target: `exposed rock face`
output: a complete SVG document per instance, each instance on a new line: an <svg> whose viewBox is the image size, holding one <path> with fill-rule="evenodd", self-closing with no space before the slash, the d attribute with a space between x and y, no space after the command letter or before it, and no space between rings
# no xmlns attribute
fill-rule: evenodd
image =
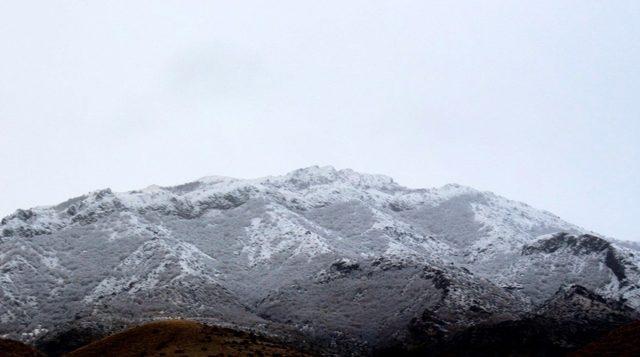
<svg viewBox="0 0 640 357"><path fill-rule="evenodd" d="M599 238L551 214L489 193L451 184L437 189L409 189L396 184L391 178L323 167L311 167L280 176L252 180L212 177L173 187L154 187L123 193L101 190L53 206L19 210L0 223L0 334L24 341L45 340L59 333L59 327L80 325L89 321L105 332L127 324L155 318L182 317L288 333L291 327L329 346L367 352L447 338L470 326L509 321L534 312L562 287L578 284L597 294L636 308L640 307L640 254L634 245Z"/></svg>
<svg viewBox="0 0 640 357"><path fill-rule="evenodd" d="M539 253L553 253L561 249L566 249L577 255L586 255L595 253L599 253L605 250L612 248L611 244L607 241L601 238L588 234L583 235L579 237L569 235L566 233L560 233L549 238L541 240L535 243L528 245L523 248L523 254L528 255Z"/></svg>

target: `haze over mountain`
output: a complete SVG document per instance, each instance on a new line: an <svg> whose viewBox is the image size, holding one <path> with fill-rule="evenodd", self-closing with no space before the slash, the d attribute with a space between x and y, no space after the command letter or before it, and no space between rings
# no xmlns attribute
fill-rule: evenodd
<svg viewBox="0 0 640 357"><path fill-rule="evenodd" d="M470 327L519 322L524 326L546 326L541 330L558 331L567 324L581 326L595 336L607 328L633 321L640 306L640 251L636 244L602 238L549 213L496 195L453 184L431 189L410 189L399 185L390 177L313 166L278 176L244 180L214 175L173 187L151 186L141 190L117 193L104 188L53 206L19 210L0 221L0 336L43 345L59 340L60 335L75 329L97 337L149 319L181 317L295 338L301 336L329 349L361 354L393 348L419 348L426 343L438 343L461 334ZM574 348L576 336L561 335L562 344L548 348Z"/></svg>

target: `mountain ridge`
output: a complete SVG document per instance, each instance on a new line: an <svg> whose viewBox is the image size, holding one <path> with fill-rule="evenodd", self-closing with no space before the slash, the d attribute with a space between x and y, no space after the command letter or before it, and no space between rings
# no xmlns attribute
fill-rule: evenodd
<svg viewBox="0 0 640 357"><path fill-rule="evenodd" d="M497 195L454 184L432 189L412 189L401 186L389 177L327 167L309 167L282 175L245 180L214 175L181 185L166 187L155 186L119 193L103 188L52 206L18 210L0 221L0 334L26 341L38 340L54 331L56 325L77 319L120 320L135 323L147 319L194 315L240 326L256 326L303 331L329 345L342 342L372 348L378 340L391 345L411 338L412 320L432 324L445 334L477 324L515 319L543 304L563 286L578 284L608 298L620 300L634 308L640 307L640 253L631 246L601 238L552 214ZM395 306L376 304L377 300L399 298ZM57 311L64 304L68 317Z"/></svg>

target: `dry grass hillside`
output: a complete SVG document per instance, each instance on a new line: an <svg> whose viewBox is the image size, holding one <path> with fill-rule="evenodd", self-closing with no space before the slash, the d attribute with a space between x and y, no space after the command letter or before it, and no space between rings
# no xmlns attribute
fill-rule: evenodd
<svg viewBox="0 0 640 357"><path fill-rule="evenodd" d="M4 339L0 339L0 356L5 357L44 357L41 353L29 346L20 342L11 340Z"/></svg>
<svg viewBox="0 0 640 357"><path fill-rule="evenodd" d="M580 356L608 356L625 357L640 356L640 320L636 322L626 325L614 330L597 340L589 344L572 355L577 357Z"/></svg>
<svg viewBox="0 0 640 357"><path fill-rule="evenodd" d="M110 336L78 349L65 356L72 357L107 356L118 356L122 357L131 356L192 356L196 357L229 356L306 356L306 354L277 342L245 332L223 328L209 326L196 322L181 320L171 320L155 322L136 327Z"/></svg>

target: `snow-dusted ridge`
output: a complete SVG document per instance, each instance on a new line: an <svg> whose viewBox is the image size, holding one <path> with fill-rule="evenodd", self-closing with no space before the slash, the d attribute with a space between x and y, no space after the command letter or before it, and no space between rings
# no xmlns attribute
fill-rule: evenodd
<svg viewBox="0 0 640 357"><path fill-rule="evenodd" d="M90 219L101 212L108 211L114 207L132 210L157 209L172 209L180 205L197 207L214 198L224 199L223 195L244 191L257 196L264 195L280 195L280 199L290 202L298 201L310 206L333 200L365 199L359 189L365 188L370 199L381 205L394 196L382 191L395 190L409 190L398 185L389 176L361 174L349 169L337 170L330 166L320 167L315 166L297 170L282 176L270 176L254 179L239 179L222 176L208 176L187 184L169 187L151 185L143 189L124 192L113 192L109 189L97 190L56 205L38 207L26 210L21 209L3 219L0 234L5 237L16 235L38 235L50 233L80 221L83 213ZM431 190L423 192L434 194L421 197L423 202L427 196L432 200L445 199L452 195L446 185L442 192ZM411 200L411 194L405 198Z"/></svg>
<svg viewBox="0 0 640 357"><path fill-rule="evenodd" d="M192 205L198 205L213 197L243 191L257 196L264 195L281 195L279 198L289 202L297 200L309 206L335 201L356 200L366 200L376 205L395 203L410 205L435 205L459 196L468 195L480 195L488 197L501 204L500 208L508 215L510 210L516 209L526 214L517 224L530 225L550 220L564 224L558 217L547 212L534 209L525 204L504 199L489 192L481 192L474 189L456 184L449 184L440 188L424 189L409 189L396 184L392 178L382 175L361 174L349 169L337 170L330 166L321 167L313 166L308 168L299 169L282 176L270 176L254 179L239 179L222 176L208 176L187 184L169 187L151 185L143 189L124 192L113 192L109 189L97 190L55 206L43 206L26 210L19 210L3 219L1 227L5 230L19 229L27 223L35 235L57 229L76 222L70 217L85 211L95 212L117 206L130 210L168 207L175 206L177 201ZM479 210L478 220L486 220L485 213ZM2 236L11 236L11 232L4 232Z"/></svg>

